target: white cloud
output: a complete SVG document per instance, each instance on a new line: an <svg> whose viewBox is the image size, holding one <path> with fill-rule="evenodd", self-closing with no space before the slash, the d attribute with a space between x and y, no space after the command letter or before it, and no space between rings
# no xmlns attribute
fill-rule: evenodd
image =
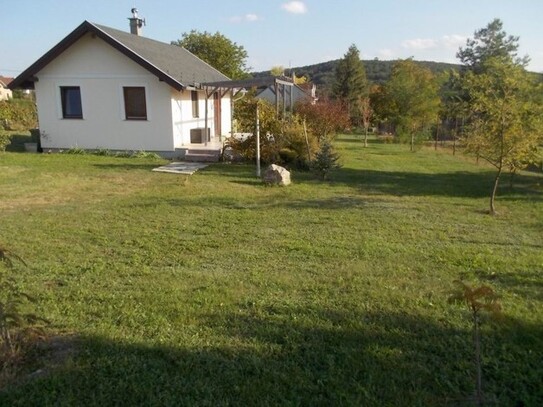
<svg viewBox="0 0 543 407"><path fill-rule="evenodd" d="M466 43L467 38L468 37L460 35L455 34L451 35L444 35L441 39L442 44L447 48L456 50L460 47L465 45Z"/></svg>
<svg viewBox="0 0 543 407"><path fill-rule="evenodd" d="M292 1L282 4L281 8L290 13L295 14L304 14L308 11L307 7L305 3L301 1Z"/></svg>
<svg viewBox="0 0 543 407"><path fill-rule="evenodd" d="M246 14L245 16L245 20L249 22L254 22L260 20L260 18L255 14Z"/></svg>
<svg viewBox="0 0 543 407"><path fill-rule="evenodd" d="M252 22L258 21L262 19L259 16L255 14L250 13L242 16L234 16L229 18L229 21L233 23Z"/></svg>
<svg viewBox="0 0 543 407"><path fill-rule="evenodd" d="M437 41L433 39L421 39L420 38L416 39L406 40L402 42L402 47L411 50L422 50L434 48L438 46L438 41Z"/></svg>
<svg viewBox="0 0 543 407"><path fill-rule="evenodd" d="M385 48L378 51L378 54L380 58L387 59L392 59L394 56L394 51L390 50L392 49Z"/></svg>

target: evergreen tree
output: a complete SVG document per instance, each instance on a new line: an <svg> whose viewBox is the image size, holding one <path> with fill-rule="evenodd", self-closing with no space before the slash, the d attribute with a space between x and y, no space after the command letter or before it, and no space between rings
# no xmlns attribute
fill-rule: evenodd
<svg viewBox="0 0 543 407"><path fill-rule="evenodd" d="M315 160L311 163L311 167L314 172L323 180L327 179L328 175L332 170L340 168L341 166L338 162L339 158L340 158L338 154L334 152L332 145L328 140L324 140L321 144L321 149L316 155Z"/></svg>
<svg viewBox="0 0 543 407"><path fill-rule="evenodd" d="M485 68L485 61L491 58L500 60L503 62L512 62L518 65L526 66L529 61L528 57L519 58L517 55L519 37L508 35L503 29L503 22L499 19L495 19L486 26L486 27L476 31L473 39L467 39L465 48L460 48L457 54L457 58L464 64L467 69L478 72Z"/></svg>
<svg viewBox="0 0 543 407"><path fill-rule="evenodd" d="M352 121L357 124L360 120L360 109L358 105L360 100L368 96L368 85L364 66L361 60L359 51L354 44L349 47L347 52L339 62L336 69L335 76L335 81L333 89L333 93L334 97L345 102L349 109L349 113Z"/></svg>

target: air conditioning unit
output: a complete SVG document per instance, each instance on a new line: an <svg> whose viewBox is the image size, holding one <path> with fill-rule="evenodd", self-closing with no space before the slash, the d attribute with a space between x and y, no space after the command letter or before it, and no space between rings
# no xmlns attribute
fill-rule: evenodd
<svg viewBox="0 0 543 407"><path fill-rule="evenodd" d="M191 144L205 143L205 128L195 128L190 130L190 140ZM210 141L210 130L211 129L207 128L207 141Z"/></svg>

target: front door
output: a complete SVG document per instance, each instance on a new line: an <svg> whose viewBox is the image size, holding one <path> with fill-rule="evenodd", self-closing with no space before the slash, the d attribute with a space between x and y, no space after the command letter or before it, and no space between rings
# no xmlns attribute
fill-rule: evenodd
<svg viewBox="0 0 543 407"><path fill-rule="evenodd" d="M215 92L214 95L214 123L215 137L219 137L222 133L221 124L221 98L219 92Z"/></svg>

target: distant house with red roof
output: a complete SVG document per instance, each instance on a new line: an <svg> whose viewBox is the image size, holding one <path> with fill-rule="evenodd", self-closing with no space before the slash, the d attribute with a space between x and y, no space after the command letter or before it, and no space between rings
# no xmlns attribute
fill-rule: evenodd
<svg viewBox="0 0 543 407"><path fill-rule="evenodd" d="M8 87L8 85L12 82L14 78L8 77L0 76L0 101L5 100L12 98L12 92Z"/></svg>

